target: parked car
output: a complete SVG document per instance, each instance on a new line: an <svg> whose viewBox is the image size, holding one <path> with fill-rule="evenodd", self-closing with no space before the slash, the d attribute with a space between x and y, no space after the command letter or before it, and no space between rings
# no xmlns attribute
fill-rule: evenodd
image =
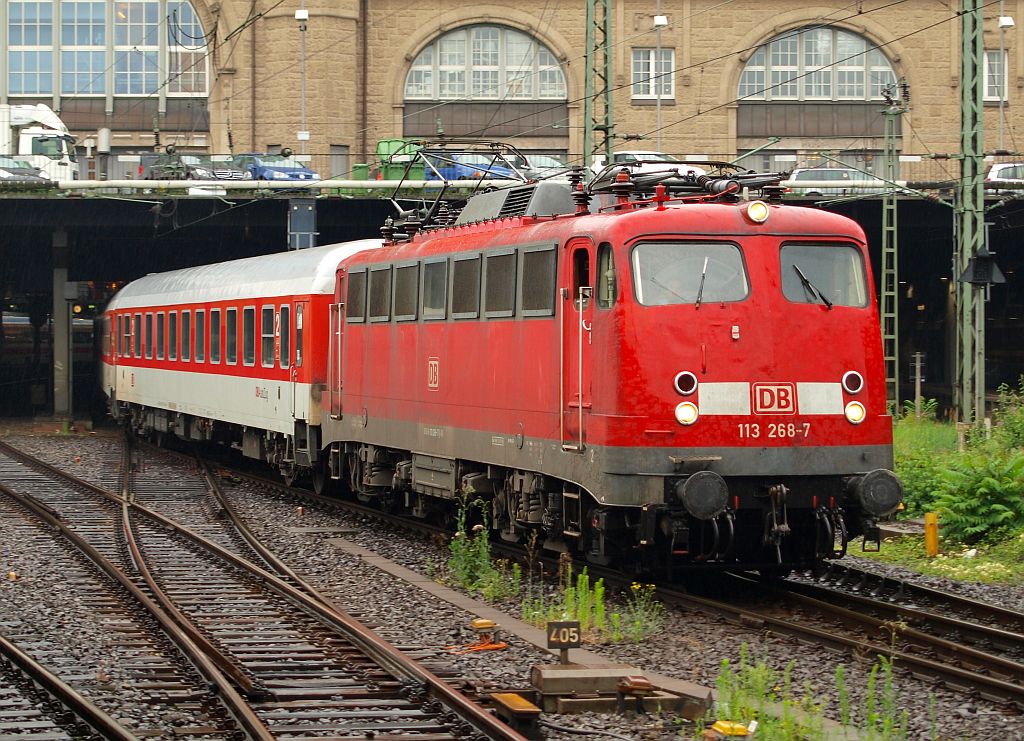
<svg viewBox="0 0 1024 741"><path fill-rule="evenodd" d="M290 154L283 152L279 154L262 154L250 153L233 156L232 162L235 166L249 173L254 179L263 180L320 180L319 174L297 160Z"/></svg>
<svg viewBox="0 0 1024 741"><path fill-rule="evenodd" d="M816 184L807 187L789 186L786 193L793 196L837 196L867 194L878 194L886 192L887 187L884 181L874 176L852 168L830 167L816 167L814 168L799 168L792 171L788 180L812 182ZM865 182L869 185L859 186L850 185L852 182Z"/></svg>
<svg viewBox="0 0 1024 741"><path fill-rule="evenodd" d="M153 156L143 155L139 166L145 175L145 179L154 180L250 180L254 177L248 172L227 161L213 161L210 156L172 151Z"/></svg>
<svg viewBox="0 0 1024 741"><path fill-rule="evenodd" d="M44 185L50 181L45 176L42 170L32 165L26 161L0 155L0 185L8 183L17 183L21 185Z"/></svg>
<svg viewBox="0 0 1024 741"><path fill-rule="evenodd" d="M481 178L504 179L522 179L512 168L509 162L485 153L464 152L427 151L422 154L433 167L426 167L426 179L465 180Z"/></svg>
<svg viewBox="0 0 1024 741"><path fill-rule="evenodd" d="M985 179L985 183L1004 184L1016 184L1021 188L986 188L987 193L995 195L1012 195L1024 197L1024 163L1001 163L992 165Z"/></svg>
<svg viewBox="0 0 1024 741"><path fill-rule="evenodd" d="M674 170L680 175L706 175L705 170L662 152L640 150L618 151L613 153L611 163L607 163L603 155L596 155L591 169L597 174L611 167L615 168L628 167L632 173L647 173L670 172Z"/></svg>
<svg viewBox="0 0 1024 741"><path fill-rule="evenodd" d="M529 179L543 179L561 176L569 171L569 166L564 162L556 157L538 154L525 155L524 161L514 163L519 171Z"/></svg>

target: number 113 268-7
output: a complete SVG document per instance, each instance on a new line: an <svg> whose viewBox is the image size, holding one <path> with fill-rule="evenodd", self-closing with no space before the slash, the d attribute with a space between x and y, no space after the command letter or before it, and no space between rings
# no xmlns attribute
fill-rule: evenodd
<svg viewBox="0 0 1024 741"><path fill-rule="evenodd" d="M757 423L740 423L738 427L739 437L743 439L758 439L764 437L768 439L792 439L809 437L811 429L811 422L772 422L767 424Z"/></svg>

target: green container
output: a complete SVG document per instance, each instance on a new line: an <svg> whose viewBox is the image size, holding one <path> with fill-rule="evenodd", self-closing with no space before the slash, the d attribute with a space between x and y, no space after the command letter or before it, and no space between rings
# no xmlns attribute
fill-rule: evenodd
<svg viewBox="0 0 1024 741"><path fill-rule="evenodd" d="M351 180L369 180L369 165L365 163L357 163L352 166Z"/></svg>

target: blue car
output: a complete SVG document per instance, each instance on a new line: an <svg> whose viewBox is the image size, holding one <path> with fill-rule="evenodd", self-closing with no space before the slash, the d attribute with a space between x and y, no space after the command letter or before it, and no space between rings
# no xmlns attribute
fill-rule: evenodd
<svg viewBox="0 0 1024 741"><path fill-rule="evenodd" d="M494 179L508 179L523 180L522 176L516 173L510 168L497 163L503 161L482 153L448 152L435 152L421 152L433 167L426 167L426 179L461 180L470 180L483 178Z"/></svg>
<svg viewBox="0 0 1024 741"><path fill-rule="evenodd" d="M238 167L250 173L254 179L263 180L290 181L309 181L320 180L319 174L299 162L292 156L283 154L244 154L233 157L232 161Z"/></svg>

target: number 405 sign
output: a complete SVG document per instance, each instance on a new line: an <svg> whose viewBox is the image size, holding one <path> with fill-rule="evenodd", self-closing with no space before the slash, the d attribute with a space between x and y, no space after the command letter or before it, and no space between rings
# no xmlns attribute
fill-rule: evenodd
<svg viewBox="0 0 1024 741"><path fill-rule="evenodd" d="M580 624L578 621L559 621L557 622L548 622L546 627L547 637L547 647L550 649L564 649L577 648L581 647Z"/></svg>

